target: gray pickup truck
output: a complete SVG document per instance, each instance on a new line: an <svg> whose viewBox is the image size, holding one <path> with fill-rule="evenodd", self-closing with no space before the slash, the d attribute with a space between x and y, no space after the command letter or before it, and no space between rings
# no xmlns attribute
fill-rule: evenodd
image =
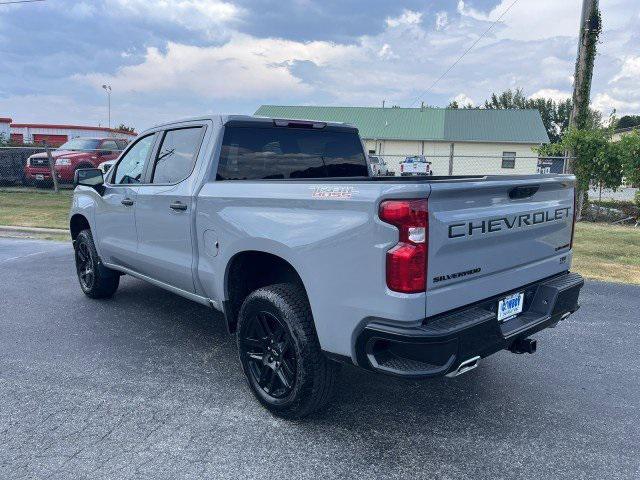
<svg viewBox="0 0 640 480"><path fill-rule="evenodd" d="M99 169L78 170L70 222L78 277L83 293L92 298L112 297L125 273L222 312L228 331L237 335L240 363L253 393L273 414L297 419L328 404L341 362L369 370L414 379L459 375L476 367L482 358L504 349L517 353L535 352L534 333L555 325L577 310L582 277L570 271L574 225L574 177L566 175L431 177L372 177L357 129L346 124L239 116L211 116L160 125L145 132L129 145L106 175Z"/></svg>

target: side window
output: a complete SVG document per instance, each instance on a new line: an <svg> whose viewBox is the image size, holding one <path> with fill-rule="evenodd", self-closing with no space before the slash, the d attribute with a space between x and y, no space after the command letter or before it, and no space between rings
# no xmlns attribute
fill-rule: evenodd
<svg viewBox="0 0 640 480"><path fill-rule="evenodd" d="M100 147L101 150L109 151L113 152L114 151L119 150L117 143L113 140L105 140Z"/></svg>
<svg viewBox="0 0 640 480"><path fill-rule="evenodd" d="M516 152L503 152L502 159L502 168L505 169L514 169L515 167Z"/></svg>
<svg viewBox="0 0 640 480"><path fill-rule="evenodd" d="M141 139L125 154L115 167L116 169L112 177L112 184L136 184L141 182L145 162L153 146L155 134L152 134Z"/></svg>
<svg viewBox="0 0 640 480"><path fill-rule="evenodd" d="M157 184L171 184L179 182L188 177L193 169L195 163L202 138L203 127L197 127L195 128L185 128L174 130L170 130L165 133L162 143L158 151L153 170L152 183Z"/></svg>

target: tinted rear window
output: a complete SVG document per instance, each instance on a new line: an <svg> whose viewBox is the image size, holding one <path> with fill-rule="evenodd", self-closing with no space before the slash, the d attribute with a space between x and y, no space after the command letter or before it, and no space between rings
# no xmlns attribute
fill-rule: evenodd
<svg viewBox="0 0 640 480"><path fill-rule="evenodd" d="M368 170L359 136L353 131L344 131L274 127L226 126L217 177L218 180L242 180L368 176Z"/></svg>

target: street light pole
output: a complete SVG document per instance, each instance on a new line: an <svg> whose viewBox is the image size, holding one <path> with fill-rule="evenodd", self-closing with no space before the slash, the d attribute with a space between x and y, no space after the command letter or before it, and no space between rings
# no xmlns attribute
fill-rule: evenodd
<svg viewBox="0 0 640 480"><path fill-rule="evenodd" d="M107 93L108 97L108 127L110 130L111 126L111 101L110 101L112 89L110 85L103 84L102 87Z"/></svg>

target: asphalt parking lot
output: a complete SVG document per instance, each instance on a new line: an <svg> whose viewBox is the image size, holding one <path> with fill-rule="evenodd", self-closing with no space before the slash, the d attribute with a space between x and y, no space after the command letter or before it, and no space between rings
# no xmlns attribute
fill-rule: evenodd
<svg viewBox="0 0 640 480"><path fill-rule="evenodd" d="M590 282L582 292L582 310L557 328L538 333L539 351L533 357L502 352L483 361L478 369L455 379L416 382L378 376L349 367L343 368L339 391L332 408L303 422L289 422L272 417L251 397L238 366L234 339L226 334L219 316L210 310L126 276L116 296L108 302L86 299L78 287L69 244L0 238L0 478L308 478L432 478L455 479L504 478L534 479L547 478L640 478L640 358L638 351L640 319L640 287Z"/></svg>

